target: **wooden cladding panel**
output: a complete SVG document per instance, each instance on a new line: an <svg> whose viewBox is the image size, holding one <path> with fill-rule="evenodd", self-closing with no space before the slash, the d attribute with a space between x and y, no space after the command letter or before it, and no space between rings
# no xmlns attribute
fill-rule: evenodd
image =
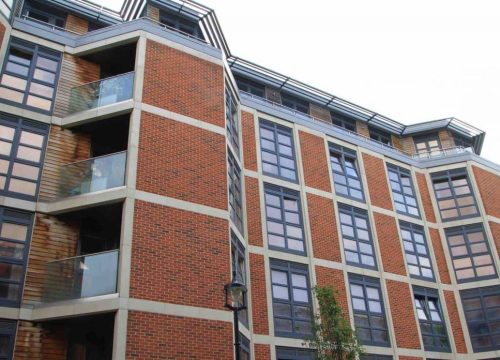
<svg viewBox="0 0 500 360"><path fill-rule="evenodd" d="M19 360L67 360L67 338L64 329L61 325L45 323L43 324L24 321L19 321L18 326L14 352L14 359Z"/></svg>
<svg viewBox="0 0 500 360"><path fill-rule="evenodd" d="M31 243L31 248L29 256L23 298L23 304L31 304L40 302L43 294L43 288L47 262L59 259L75 256L79 239L80 227L78 222L62 221L56 217L43 214L37 213Z"/></svg>
<svg viewBox="0 0 500 360"><path fill-rule="evenodd" d="M90 158L90 151L91 143L89 134L74 132L70 130L61 128L60 126L52 125L49 134L48 144L44 164L40 189L40 199L43 200L55 198L59 187L60 171L62 165L81 160Z"/></svg>
<svg viewBox="0 0 500 360"><path fill-rule="evenodd" d="M75 32L79 34L84 34L88 32L89 26L89 22L86 20L75 16L71 14L68 14L66 20L65 29L71 31Z"/></svg>
<svg viewBox="0 0 500 360"><path fill-rule="evenodd" d="M69 102L72 88L76 86L95 81L100 79L100 66L97 64L69 54L64 54L61 69L53 115L59 117L64 117L68 115Z"/></svg>

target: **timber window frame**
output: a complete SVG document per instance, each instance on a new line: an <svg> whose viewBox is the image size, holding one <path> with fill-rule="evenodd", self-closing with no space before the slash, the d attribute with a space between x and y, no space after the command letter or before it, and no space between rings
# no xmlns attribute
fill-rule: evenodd
<svg viewBox="0 0 500 360"><path fill-rule="evenodd" d="M348 198L363 202L365 201L365 199L361 174L357 160L356 151L335 144L329 143L330 162L331 164L333 181L336 195L342 196Z"/></svg>
<svg viewBox="0 0 500 360"><path fill-rule="evenodd" d="M393 201L397 212L403 214L413 217L420 218L420 212L416 196L416 194L410 170L391 164L387 164L387 168L389 177L389 182L393 197Z"/></svg>
<svg viewBox="0 0 500 360"><path fill-rule="evenodd" d="M410 277L430 281L435 281L435 277L428 245L424 230L422 226L407 222L399 221L400 229L407 266Z"/></svg>

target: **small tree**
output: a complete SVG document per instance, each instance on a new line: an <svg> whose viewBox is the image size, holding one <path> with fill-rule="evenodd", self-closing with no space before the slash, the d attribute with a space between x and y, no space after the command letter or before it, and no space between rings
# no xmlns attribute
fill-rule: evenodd
<svg viewBox="0 0 500 360"><path fill-rule="evenodd" d="M336 291L330 286L321 287L316 285L313 290L318 301L319 307L319 312L314 315L314 319L311 338L306 340L305 344L311 348L316 350L318 360L351 360L358 359L363 350L357 339L354 331L351 327L349 321L345 319L336 298Z"/></svg>

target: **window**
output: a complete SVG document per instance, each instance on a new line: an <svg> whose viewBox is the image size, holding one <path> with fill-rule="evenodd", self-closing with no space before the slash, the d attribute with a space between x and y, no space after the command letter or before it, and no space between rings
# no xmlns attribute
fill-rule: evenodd
<svg viewBox="0 0 500 360"><path fill-rule="evenodd" d="M473 147L472 142L472 140L461 135L454 133L452 133L452 138L453 136L455 146L460 147L467 148L471 148Z"/></svg>
<svg viewBox="0 0 500 360"><path fill-rule="evenodd" d="M352 150L336 145L331 144L329 145L330 151L330 158L333 176L334 186L337 195L345 196L354 199L363 201L364 197L361 180L356 161L356 152Z"/></svg>
<svg viewBox="0 0 500 360"><path fill-rule="evenodd" d="M332 123L337 126L353 132L356 132L356 121L345 115L335 112L331 112Z"/></svg>
<svg viewBox="0 0 500 360"><path fill-rule="evenodd" d="M271 276L275 333L277 336L294 337L302 338L311 334L312 313L310 291L307 266L306 265L271 259Z"/></svg>
<svg viewBox="0 0 500 360"><path fill-rule="evenodd" d="M396 212L416 217L420 217L414 189L410 171L400 167L388 164L388 170L390 185L392 191Z"/></svg>
<svg viewBox="0 0 500 360"><path fill-rule="evenodd" d="M392 360L393 358L393 357L388 355L370 354L361 354L360 356L360 360Z"/></svg>
<svg viewBox="0 0 500 360"><path fill-rule="evenodd" d="M230 151L228 149L228 164L229 162L228 171L229 202L230 208L230 217L242 234L243 232L243 223L242 204L241 181L241 171L236 162L236 161Z"/></svg>
<svg viewBox="0 0 500 360"><path fill-rule="evenodd" d="M436 289L432 289L413 286L415 304L420 326L425 351L441 351L450 352L450 348L447 333L439 300L438 292Z"/></svg>
<svg viewBox="0 0 500 360"><path fill-rule="evenodd" d="M285 249L292 252L305 253L303 224L302 220L300 198L298 192L282 188L277 186L265 184L265 194L266 216L269 247L281 250Z"/></svg>
<svg viewBox="0 0 500 360"><path fill-rule="evenodd" d="M315 352L311 350L303 349L290 348L280 347L276 347L276 354L277 360L315 360Z"/></svg>
<svg viewBox="0 0 500 360"><path fill-rule="evenodd" d="M309 103L306 101L298 98L292 95L285 93L281 93L281 97L282 105L303 113L308 114L309 114Z"/></svg>
<svg viewBox="0 0 500 360"><path fill-rule="evenodd" d="M341 204L339 204L339 212L341 228L345 257L348 264L375 269L377 268L368 220L367 211Z"/></svg>
<svg viewBox="0 0 500 360"><path fill-rule="evenodd" d="M226 125L228 137L231 143L239 157L239 123L237 105L234 97L228 85L226 83L226 89L225 93L226 97Z"/></svg>
<svg viewBox="0 0 500 360"><path fill-rule="evenodd" d="M420 156L435 155L439 155L441 151L441 145L437 134L429 134L413 138L414 142L417 152Z"/></svg>
<svg viewBox="0 0 500 360"><path fill-rule="evenodd" d="M0 13L2 13L9 21L11 14L13 5L13 1L15 0L0 0Z"/></svg>
<svg viewBox="0 0 500 360"><path fill-rule="evenodd" d="M0 359L3 360L12 359L13 352L15 341L15 336L17 324L15 321L0 320Z"/></svg>
<svg viewBox="0 0 500 360"><path fill-rule="evenodd" d="M245 249L235 234L231 231L231 253L232 269L233 277L237 276L242 282L245 286L247 282L246 278L245 253ZM238 312L238 316L240 321L248 327L248 309L243 309ZM247 304L248 304L248 299L245 299ZM247 294L244 295L247 296Z"/></svg>
<svg viewBox="0 0 500 360"><path fill-rule="evenodd" d="M432 267L428 248L423 227L418 225L400 221L401 237L402 237L408 269L411 277L427 280L434 280L433 270Z"/></svg>
<svg viewBox="0 0 500 360"><path fill-rule="evenodd" d="M293 143L292 130L289 128L265 121L260 121L261 152L263 172L266 174L297 182L294 147Z"/></svg>
<svg viewBox="0 0 500 360"><path fill-rule="evenodd" d="M44 155L48 127L47 125L0 114L0 194L30 200L35 200L37 194L39 181L41 176L41 167Z"/></svg>
<svg viewBox="0 0 500 360"><path fill-rule="evenodd" d="M350 291L357 337L363 345L390 346L389 337L385 315L384 307L379 280L375 278L353 274L349 274Z"/></svg>
<svg viewBox="0 0 500 360"><path fill-rule="evenodd" d="M61 28L65 27L66 18L66 14L63 13L52 7L43 6L43 5L35 1L30 1L25 4L23 11L23 15L29 18L54 26Z"/></svg>
<svg viewBox="0 0 500 360"><path fill-rule="evenodd" d="M204 39L202 32L198 24L198 20L190 18L187 14L184 16L179 15L179 13L175 13L161 9L160 14L160 23L164 24L171 28L200 39Z"/></svg>
<svg viewBox="0 0 500 360"><path fill-rule="evenodd" d="M432 174L432 181L441 217L443 221L447 221L467 217L472 217L479 214L468 178L467 173L465 169L456 169Z"/></svg>
<svg viewBox="0 0 500 360"><path fill-rule="evenodd" d="M6 306L18 306L22 291L22 286L24 278L25 267L29 246L29 241L31 237L32 216L31 214L0 207L0 303Z"/></svg>
<svg viewBox="0 0 500 360"><path fill-rule="evenodd" d="M240 90L244 92L264 98L265 96L265 86L249 79L244 78L237 76L235 76L236 81L239 89Z"/></svg>
<svg viewBox="0 0 500 360"><path fill-rule="evenodd" d="M496 278L496 272L487 239L481 224L473 224L475 225L462 226L446 229L446 235L456 277L458 282L474 281L479 279L492 278Z"/></svg>
<svg viewBox="0 0 500 360"><path fill-rule="evenodd" d="M54 97L60 62L60 53L44 48L38 45L14 39L10 44L4 65L0 82L0 99L5 102L11 103L20 104L32 109L48 113L52 110Z"/></svg>
<svg viewBox="0 0 500 360"><path fill-rule="evenodd" d="M369 134L369 135L371 139L375 140L387 145L392 145L391 134L382 130L368 126Z"/></svg>
<svg viewBox="0 0 500 360"><path fill-rule="evenodd" d="M466 320L474 352L479 352L483 351L496 350L500 350L500 286L492 286L490 287L476 288L460 292Z"/></svg>
<svg viewBox="0 0 500 360"><path fill-rule="evenodd" d="M251 355L250 348L250 342L245 336L240 333L240 335L239 333L241 343L240 350L240 359L243 360L250 360L251 358L250 353Z"/></svg>

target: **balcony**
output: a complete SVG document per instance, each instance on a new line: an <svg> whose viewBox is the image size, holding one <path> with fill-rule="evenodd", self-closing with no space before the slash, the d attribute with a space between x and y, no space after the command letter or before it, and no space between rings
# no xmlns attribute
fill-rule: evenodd
<svg viewBox="0 0 500 360"><path fill-rule="evenodd" d="M114 104L132 99L133 95L134 76L135 72L130 72L107 78L75 87L71 89L69 105L69 109L68 110L70 115L80 112L94 109L108 105Z"/></svg>
<svg viewBox="0 0 500 360"><path fill-rule="evenodd" d="M54 261L47 263L45 273L42 303L70 300L113 294L117 292L117 279L119 250L112 250L93 254L73 257Z"/></svg>

